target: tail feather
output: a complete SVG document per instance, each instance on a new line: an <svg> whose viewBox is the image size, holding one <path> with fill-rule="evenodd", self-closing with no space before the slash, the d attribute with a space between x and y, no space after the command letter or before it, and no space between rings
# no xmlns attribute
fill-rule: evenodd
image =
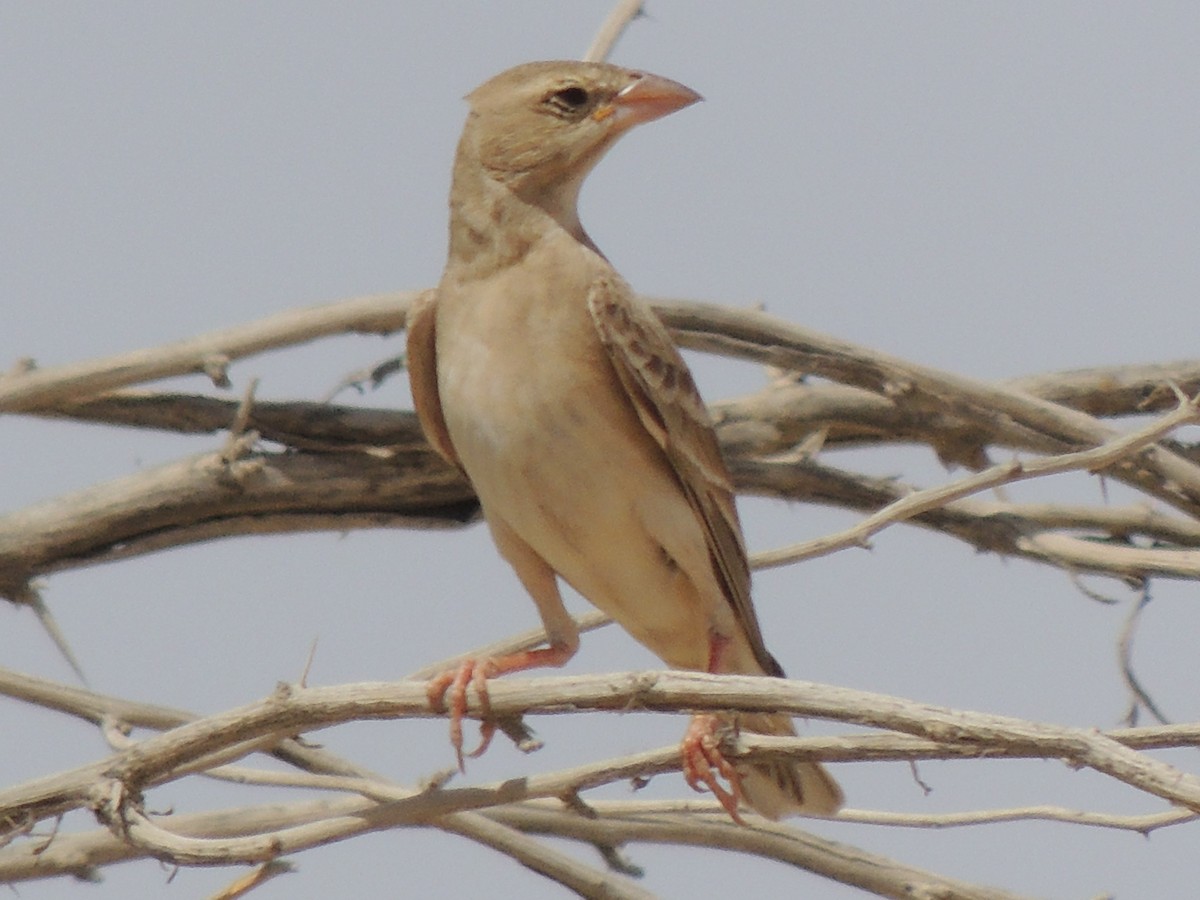
<svg viewBox="0 0 1200 900"><path fill-rule="evenodd" d="M821 815L833 815L843 806L844 796L838 784L819 763L802 763L781 760L770 762L737 765L746 803L763 816L776 820L788 815L803 813ZM742 731L768 735L794 735L795 731L789 716L776 714L757 713L738 715L738 724Z"/></svg>

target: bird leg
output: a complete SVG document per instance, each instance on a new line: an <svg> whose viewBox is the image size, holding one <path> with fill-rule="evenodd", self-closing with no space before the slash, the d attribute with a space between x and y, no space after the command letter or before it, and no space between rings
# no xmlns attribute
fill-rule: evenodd
<svg viewBox="0 0 1200 900"><path fill-rule="evenodd" d="M490 701L487 684L488 679L509 673L541 667L559 667L572 657L576 649L566 646L553 645L543 648L523 651L502 656L467 660L431 679L427 687L427 696L434 709L445 712L449 696L450 737L460 771L465 772L464 757L476 758L486 751L496 731L496 725L490 718ZM467 710L467 688L474 683L480 706L480 745L474 750L464 755L462 722Z"/></svg>
<svg viewBox="0 0 1200 900"><path fill-rule="evenodd" d="M719 743L722 724L717 716L712 714L696 714L692 719L681 744L682 768L686 782L695 791L702 792L706 786L734 821L740 824L745 824L738 811L738 805L742 795L740 776L720 751ZM724 777L731 789L724 789L717 776Z"/></svg>
<svg viewBox="0 0 1200 900"><path fill-rule="evenodd" d="M720 751L720 739L724 723L716 714L695 714L681 743L682 769L687 784L695 791L702 792L706 786L734 821L740 824L745 824L737 809L743 795L740 776ZM720 670L723 653L731 640L725 636L711 631L709 638L708 673L715 673ZM728 790L720 784L719 777L723 777L729 784Z"/></svg>

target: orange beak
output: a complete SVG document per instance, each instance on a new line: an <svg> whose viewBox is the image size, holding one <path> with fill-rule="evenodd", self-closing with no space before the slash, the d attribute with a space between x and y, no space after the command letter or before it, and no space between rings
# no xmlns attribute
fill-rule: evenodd
<svg viewBox="0 0 1200 900"><path fill-rule="evenodd" d="M703 99L700 94L673 80L650 74L642 74L638 79L621 91L611 103L596 111L593 115L598 121L612 116L614 126L622 131L636 125L658 119Z"/></svg>

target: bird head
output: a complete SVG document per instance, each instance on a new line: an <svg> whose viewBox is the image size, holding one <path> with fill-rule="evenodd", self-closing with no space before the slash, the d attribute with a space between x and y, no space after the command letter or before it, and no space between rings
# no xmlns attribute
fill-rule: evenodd
<svg viewBox="0 0 1200 900"><path fill-rule="evenodd" d="M570 61L527 63L498 74L468 95L471 110L458 152L525 201L541 207L553 215L573 217L578 190L585 176L619 137L635 125L657 119L702 99L699 94L683 85L663 77L602 63Z"/></svg>

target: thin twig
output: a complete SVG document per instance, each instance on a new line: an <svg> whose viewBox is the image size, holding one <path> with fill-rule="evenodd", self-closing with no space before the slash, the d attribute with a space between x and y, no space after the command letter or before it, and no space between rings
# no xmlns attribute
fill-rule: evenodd
<svg viewBox="0 0 1200 900"><path fill-rule="evenodd" d="M1179 427L1200 421L1200 396L1194 399L1182 398L1175 410L1142 428L1093 448L1022 462L1016 460L1000 464L942 486L915 492L892 503L851 527L818 539L753 555L752 564L755 568L770 568L817 557L852 546L867 546L868 538L891 525L978 492L1027 479L1070 471L1085 470L1093 472L1103 471L1133 456Z"/></svg>
<svg viewBox="0 0 1200 900"><path fill-rule="evenodd" d="M416 292L396 292L343 301L336 310L327 305L288 311L248 324L213 332L157 348L146 349L87 362L23 372L0 379L0 412L18 412L67 401L78 402L117 388L178 375L201 373L212 375L215 358L227 362L270 349L301 344L330 335L348 332L387 334L403 326L404 311Z"/></svg>
<svg viewBox="0 0 1200 900"><path fill-rule="evenodd" d="M591 44L582 58L584 61L597 62L607 60L620 37L632 21L644 14L642 0L619 0L601 26Z"/></svg>
<svg viewBox="0 0 1200 900"><path fill-rule="evenodd" d="M1141 615L1150 604L1151 598L1149 584L1144 584L1136 600L1132 605L1118 638L1118 654L1122 676L1132 696L1128 713L1125 718L1128 725L1137 725L1138 710L1143 707L1161 724L1171 724L1169 719L1141 684L1134 671L1133 658L1133 645Z"/></svg>

